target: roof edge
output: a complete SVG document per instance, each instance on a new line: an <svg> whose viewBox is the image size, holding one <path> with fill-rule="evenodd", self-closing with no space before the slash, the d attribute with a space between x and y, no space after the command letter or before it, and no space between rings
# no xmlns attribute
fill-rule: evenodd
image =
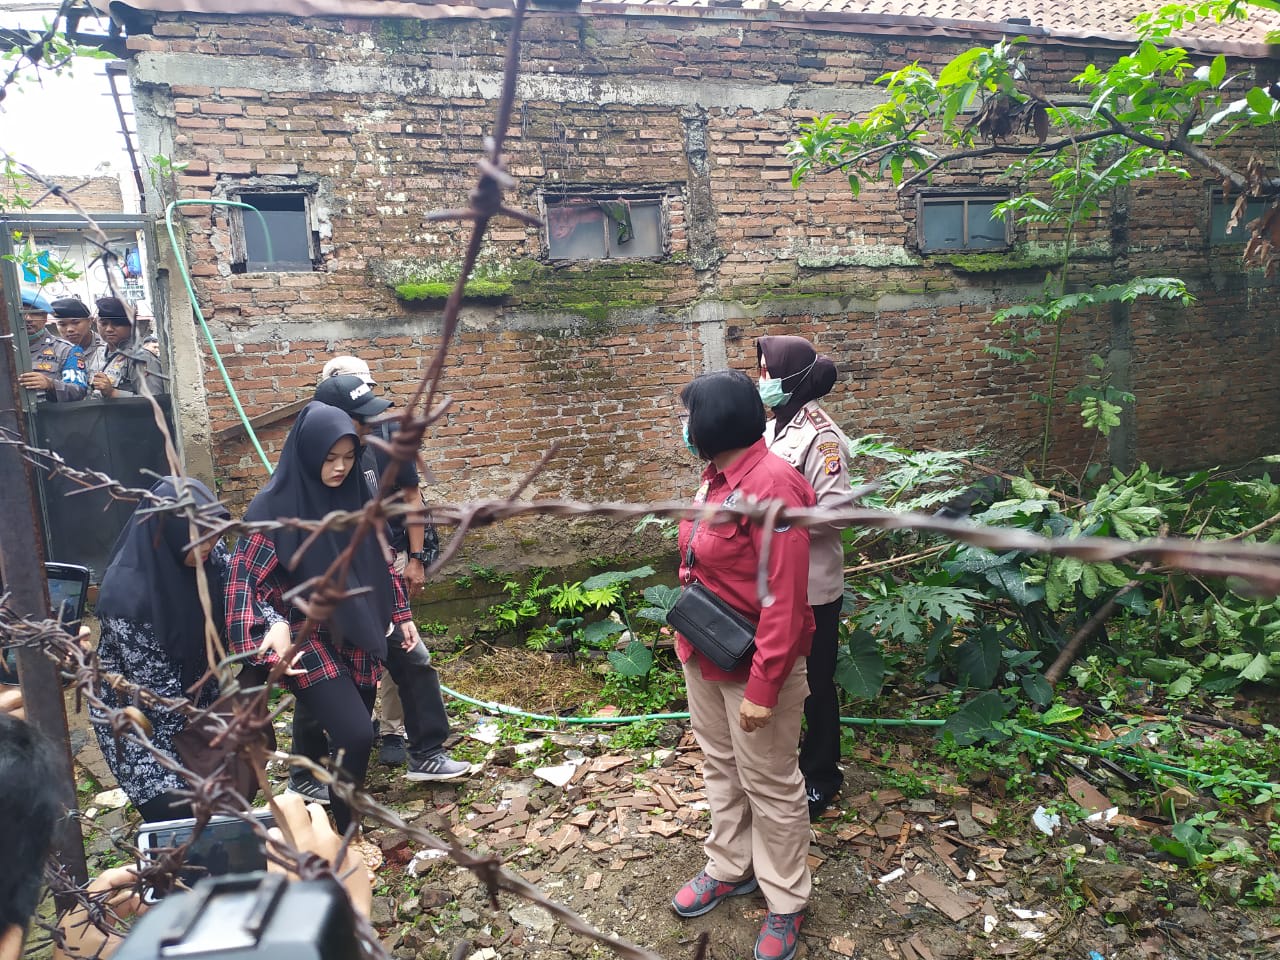
<svg viewBox="0 0 1280 960"><path fill-rule="evenodd" d="M585 5L573 0L532 0L531 15L593 14L668 19L766 22L785 29L816 28L835 33L853 33L999 40L1022 36L1039 43L1070 46L1130 47L1138 42L1135 36L1079 31L1052 31L1037 25L836 11L826 12L777 8L644 5L627 3L595 2ZM510 17L515 9L511 0L470 0L466 3L435 2L431 0L127 0L87 0L93 6L125 25L138 24L138 15L179 14L222 16L281 16L293 18L396 19L434 20L457 19L489 20ZM1247 59L1280 59L1280 45L1174 37L1169 43L1197 54L1224 54Z"/></svg>

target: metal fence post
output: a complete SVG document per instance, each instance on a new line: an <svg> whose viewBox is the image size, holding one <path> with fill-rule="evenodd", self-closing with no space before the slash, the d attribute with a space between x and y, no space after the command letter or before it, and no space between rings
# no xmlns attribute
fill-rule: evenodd
<svg viewBox="0 0 1280 960"><path fill-rule="evenodd" d="M44 567L44 547L32 472L19 445L0 443L0 570L10 606L17 615L43 620L49 617L50 606ZM69 876L82 885L88 880L85 853L77 812L77 797L63 690L56 664L39 649L23 648L16 652L26 717L55 747L57 763L57 794L69 813L54 829L54 854ZM17 289L6 283L5 303L0 306L0 428L25 440L26 432L16 376L16 338L9 318L19 316L20 297ZM15 335L25 335L25 328Z"/></svg>

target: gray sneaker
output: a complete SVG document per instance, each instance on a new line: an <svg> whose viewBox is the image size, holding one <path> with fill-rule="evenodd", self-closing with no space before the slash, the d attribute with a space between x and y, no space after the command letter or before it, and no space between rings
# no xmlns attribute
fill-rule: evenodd
<svg viewBox="0 0 1280 960"><path fill-rule="evenodd" d="M287 787L286 792L297 794L309 801L328 806L331 802L330 793L328 787L317 780L307 771L295 771L290 776Z"/></svg>
<svg viewBox="0 0 1280 960"><path fill-rule="evenodd" d="M442 751L419 761L411 759L405 777L411 781L443 781L457 779L471 772L471 764L455 760Z"/></svg>

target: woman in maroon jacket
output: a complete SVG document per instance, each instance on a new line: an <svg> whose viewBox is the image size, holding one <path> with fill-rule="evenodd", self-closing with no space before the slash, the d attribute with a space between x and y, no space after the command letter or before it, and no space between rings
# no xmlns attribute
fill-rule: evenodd
<svg viewBox="0 0 1280 960"><path fill-rule="evenodd" d="M687 585L695 580L757 624L755 655L733 673L720 670L679 636L676 649L684 667L692 727L705 756L704 781L713 824L705 845L707 867L678 891L671 905L682 918L703 915L726 898L762 890L769 909L755 946L755 960L790 960L796 951L800 925L812 886L806 858L810 835L806 795L796 751L808 687L805 668L815 624L807 598L809 536L806 529L782 523L772 531L767 567L767 599L759 597L756 584L765 530L747 519L719 522L683 521L680 528L681 582ZM755 384L740 371L721 371L700 376L683 389L685 445L701 460L708 461L695 502L728 506L752 501L780 501L788 507L810 507L816 502L812 487L792 466L766 449L765 413Z"/></svg>

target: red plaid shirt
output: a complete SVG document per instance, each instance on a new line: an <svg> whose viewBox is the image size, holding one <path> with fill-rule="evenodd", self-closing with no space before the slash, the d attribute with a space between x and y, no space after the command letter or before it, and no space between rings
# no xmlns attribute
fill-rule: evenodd
<svg viewBox="0 0 1280 960"><path fill-rule="evenodd" d="M278 559L273 542L263 534L255 532L239 540L232 556L226 592L227 599L226 630L229 643L237 654L252 653L260 648L267 629L274 623L286 619L295 628L307 619L302 612L282 599L290 585ZM318 627L302 643L303 652L298 662L307 669L305 674L285 678L286 683L302 689L347 673L358 687L375 687L381 674L381 664L373 655L361 649L333 643L324 627ZM400 624L412 619L403 578L390 569L396 601L393 623ZM252 663L269 667L278 661L276 653L269 651L262 656L249 658ZM388 643L400 642L398 635L388 636Z"/></svg>

